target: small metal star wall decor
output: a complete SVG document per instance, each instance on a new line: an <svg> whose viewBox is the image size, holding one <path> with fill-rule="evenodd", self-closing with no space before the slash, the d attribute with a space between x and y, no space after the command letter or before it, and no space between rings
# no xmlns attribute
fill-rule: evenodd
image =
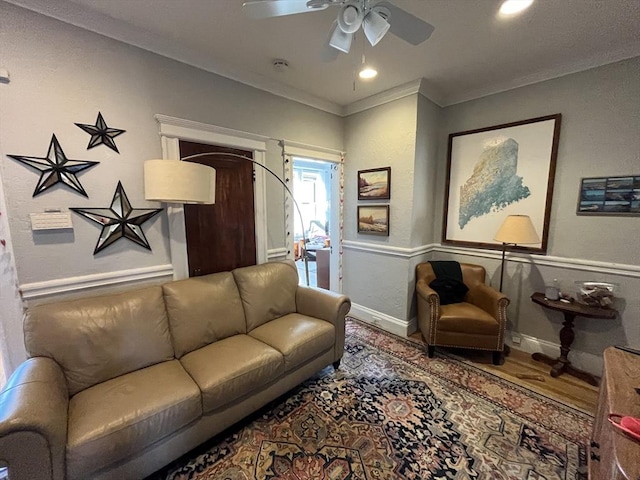
<svg viewBox="0 0 640 480"><path fill-rule="evenodd" d="M94 255L124 237L147 249L152 250L140 226L164 209L150 209L132 208L122 185L119 181L109 208L71 208L71 210L102 226L102 230L93 253Z"/></svg>
<svg viewBox="0 0 640 480"><path fill-rule="evenodd" d="M114 138L126 132L124 130L108 127L100 111L95 124L96 125L76 123L74 124L92 136L86 149L90 149L102 144L105 145L113 150L117 153L119 153L118 149L115 143Z"/></svg>
<svg viewBox="0 0 640 480"><path fill-rule="evenodd" d="M15 155L7 155L11 158L41 172L40 178L32 195L34 197L50 188L58 183L62 183L86 197L88 196L77 177L78 173L100 163L93 161L70 160L66 157L54 133L49 145L48 153L46 157L35 157Z"/></svg>

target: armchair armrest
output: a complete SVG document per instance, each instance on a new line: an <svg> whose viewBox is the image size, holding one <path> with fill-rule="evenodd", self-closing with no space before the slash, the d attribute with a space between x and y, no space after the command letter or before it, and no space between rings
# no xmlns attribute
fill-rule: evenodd
<svg viewBox="0 0 640 480"><path fill-rule="evenodd" d="M497 291L497 290L488 285L483 283L479 283L469 290L467 297L468 302L480 308L495 318L501 323L506 323L506 308L510 302L506 295Z"/></svg>
<svg viewBox="0 0 640 480"><path fill-rule="evenodd" d="M416 284L417 302L418 322L418 326L424 340L428 343L433 343L435 339L435 323L439 315L440 307L440 298L436 291L432 289L424 279L419 279Z"/></svg>
<svg viewBox="0 0 640 480"><path fill-rule="evenodd" d="M306 315L324 320L333 324L335 328L336 334L335 356L334 361L339 360L342 356L344 350L345 334L345 317L351 307L351 301L347 296L326 290L313 288L299 285L296 292L296 298L297 312Z"/></svg>
<svg viewBox="0 0 640 480"><path fill-rule="evenodd" d="M429 287L425 280L419 280L416 284L416 291L419 297L431 304L439 305L439 297L436 291Z"/></svg>
<svg viewBox="0 0 640 480"><path fill-rule="evenodd" d="M23 362L13 374L0 394L0 464L7 466L10 480L63 480L65 476L65 458L67 434L67 416L69 400L67 383L61 368L54 360L44 357L35 357Z"/></svg>

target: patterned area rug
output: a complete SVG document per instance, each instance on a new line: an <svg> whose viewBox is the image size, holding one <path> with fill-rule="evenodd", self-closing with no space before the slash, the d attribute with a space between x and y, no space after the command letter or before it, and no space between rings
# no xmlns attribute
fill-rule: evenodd
<svg viewBox="0 0 640 480"><path fill-rule="evenodd" d="M152 478L226 480L300 480L481 479L545 480L579 478L578 469L586 464L586 448L593 420L591 416L494 376L470 365L442 355L429 360L421 346L350 320L347 324L347 345L340 369L336 373L329 367L263 410L172 465Z"/></svg>

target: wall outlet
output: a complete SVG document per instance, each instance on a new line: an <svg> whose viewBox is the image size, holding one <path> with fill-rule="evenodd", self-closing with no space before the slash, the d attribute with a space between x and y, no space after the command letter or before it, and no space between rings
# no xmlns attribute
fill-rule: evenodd
<svg viewBox="0 0 640 480"><path fill-rule="evenodd" d="M520 345L521 341L521 337L518 335L514 335L516 334L512 335L512 343L515 345Z"/></svg>

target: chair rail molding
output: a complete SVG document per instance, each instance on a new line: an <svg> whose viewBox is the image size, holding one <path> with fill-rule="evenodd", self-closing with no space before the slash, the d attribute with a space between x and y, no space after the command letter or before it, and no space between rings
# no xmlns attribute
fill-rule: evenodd
<svg viewBox="0 0 640 480"><path fill-rule="evenodd" d="M173 267L169 264L149 267L145 267L111 272L71 277L25 284L19 285L23 300L31 300L54 295L70 293L107 286L120 285L162 278L166 276L168 282L173 276Z"/></svg>
<svg viewBox="0 0 640 480"><path fill-rule="evenodd" d="M612 263L593 260L543 255L536 255L513 252L507 252L507 258L508 262L529 263L542 266L580 271L586 271L592 273L600 273L640 279L640 265ZM368 253L406 258L410 258L435 252L498 260L501 260L501 251L495 250L476 249L446 246L439 244L428 244L412 248L383 245L373 243L345 240L343 244L345 250L359 251Z"/></svg>

